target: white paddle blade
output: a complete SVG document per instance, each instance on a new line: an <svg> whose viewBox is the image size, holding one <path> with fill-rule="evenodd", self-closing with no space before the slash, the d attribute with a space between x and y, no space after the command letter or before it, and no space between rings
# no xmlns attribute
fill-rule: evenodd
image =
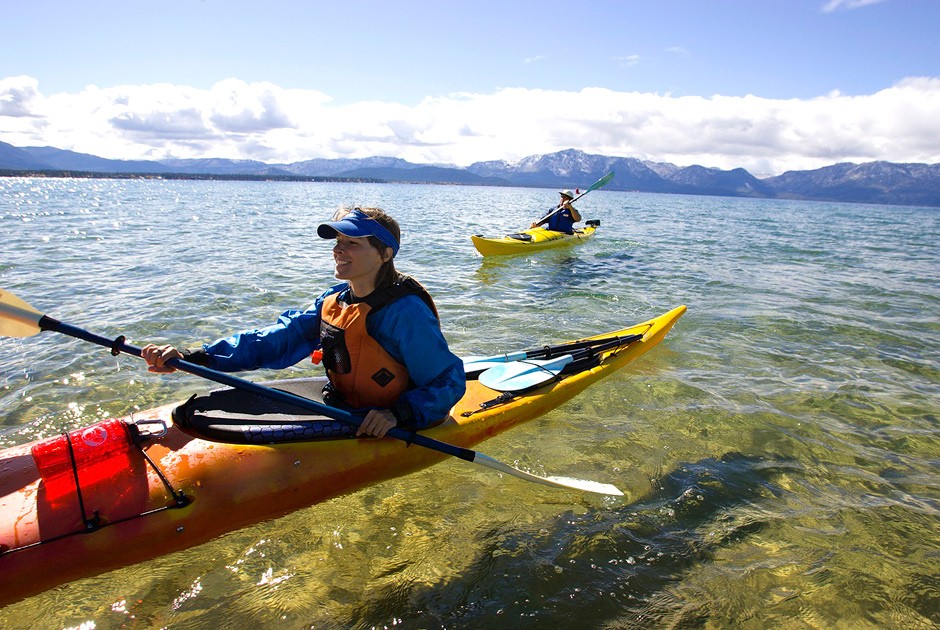
<svg viewBox="0 0 940 630"><path fill-rule="evenodd" d="M519 478L546 485L571 489L609 496L625 496L618 488L610 484L564 477L542 477L522 471L480 453L475 454L474 462Z"/></svg>
<svg viewBox="0 0 940 630"><path fill-rule="evenodd" d="M15 337L28 337L40 333L41 329L38 324L43 315L27 303L16 296L4 290L0 290L0 336Z"/></svg>
<svg viewBox="0 0 940 630"><path fill-rule="evenodd" d="M549 360L540 360L532 359L501 364L490 368L480 374L478 378L479 382L485 386L496 391L520 391L539 385L555 378L565 366L573 361L573 355L565 355Z"/></svg>
<svg viewBox="0 0 940 630"><path fill-rule="evenodd" d="M528 354L524 351L521 351L513 353L490 356L471 356L462 359L466 373L479 372L503 363L525 359Z"/></svg>

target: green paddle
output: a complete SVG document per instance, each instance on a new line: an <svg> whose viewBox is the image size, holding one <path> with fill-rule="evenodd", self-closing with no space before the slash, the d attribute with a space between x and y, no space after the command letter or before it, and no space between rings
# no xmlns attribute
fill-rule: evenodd
<svg viewBox="0 0 940 630"><path fill-rule="evenodd" d="M582 193L576 196L570 203L576 201L590 192L606 185L614 176L614 172L612 171L593 184ZM545 221L558 212L563 208L563 204L558 204L554 209L536 222L536 224L540 224Z"/></svg>
<svg viewBox="0 0 940 630"><path fill-rule="evenodd" d="M122 352L141 357L141 349L125 343L123 336L112 340L46 316L16 296L0 288L0 336L19 337L28 337L45 330L57 332L109 348L115 354ZM522 471L478 452L438 441L423 435L395 427L386 434L390 437L421 446L502 472L518 478L542 484L613 496L624 496L614 485L563 477L542 477ZM353 414L285 391L270 388L214 370L178 359L171 359L165 363L172 367L222 384L303 408L358 427L363 419Z"/></svg>

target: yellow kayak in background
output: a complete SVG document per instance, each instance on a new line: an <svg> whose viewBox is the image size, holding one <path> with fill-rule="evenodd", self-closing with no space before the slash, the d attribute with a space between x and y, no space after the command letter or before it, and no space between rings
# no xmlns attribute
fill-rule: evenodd
<svg viewBox="0 0 940 630"><path fill-rule="evenodd" d="M558 247L581 243L593 236L600 224L600 220L588 220L584 228L574 230L573 235L541 228L533 228L496 238L487 238L480 235L474 235L470 238L478 252L483 256L506 255L525 253Z"/></svg>

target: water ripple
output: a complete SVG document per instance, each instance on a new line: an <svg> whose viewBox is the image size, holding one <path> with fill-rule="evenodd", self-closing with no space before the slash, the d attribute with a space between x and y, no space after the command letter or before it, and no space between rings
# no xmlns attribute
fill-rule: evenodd
<svg viewBox="0 0 940 630"><path fill-rule="evenodd" d="M2 627L97 625L303 627L491 627L810 626L928 627L940 623L935 565L940 496L940 317L940 216L935 209L599 192L578 202L584 216L603 222L594 239L576 247L529 256L483 259L474 252L468 235L513 232L552 205L554 190L476 187L138 180L1 179L0 184L0 284L46 313L102 334L191 346L241 328L272 322L286 308L303 308L332 280L330 245L315 236L315 227L343 203L389 208L405 228L398 268L417 276L434 293L451 346L461 354L487 354L619 328L685 303L690 310L658 350L546 416L486 442L484 452L545 473L597 478L625 489L624 502L597 500L528 484L452 462L222 537L201 547L55 590L0 611ZM78 341L46 334L26 339L0 339L0 447L20 444L76 426L184 397L206 386L196 378L149 375L133 357L116 357ZM267 378L317 372L305 365Z"/></svg>

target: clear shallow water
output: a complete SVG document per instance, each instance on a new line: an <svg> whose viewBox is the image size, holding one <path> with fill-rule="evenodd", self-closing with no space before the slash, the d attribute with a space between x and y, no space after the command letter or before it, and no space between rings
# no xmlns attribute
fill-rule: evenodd
<svg viewBox="0 0 940 630"><path fill-rule="evenodd" d="M394 213L406 230L399 268L420 278L436 297L448 339L459 354L482 354L611 330L686 303L690 310L658 349L559 409L479 446L482 452L532 470L615 483L629 495L624 500L596 498L535 486L454 461L225 536L207 545L59 588L0 610L1 627L272 627L727 627L929 627L940 623L940 353L940 214L934 209L595 192L578 202L584 217L602 219L597 237L582 246L532 256L485 260L475 254L468 236L514 231L552 206L554 190L433 186L83 180L0 179L0 285L58 319L136 343L166 341L187 345L274 320L285 308L304 306L332 280L329 245L315 237L315 227L340 204L380 205ZM211 386L191 376L150 376L133 357L115 357L87 343L48 333L27 339L0 339L0 448L187 396ZM268 377L316 373L303 365Z"/></svg>

